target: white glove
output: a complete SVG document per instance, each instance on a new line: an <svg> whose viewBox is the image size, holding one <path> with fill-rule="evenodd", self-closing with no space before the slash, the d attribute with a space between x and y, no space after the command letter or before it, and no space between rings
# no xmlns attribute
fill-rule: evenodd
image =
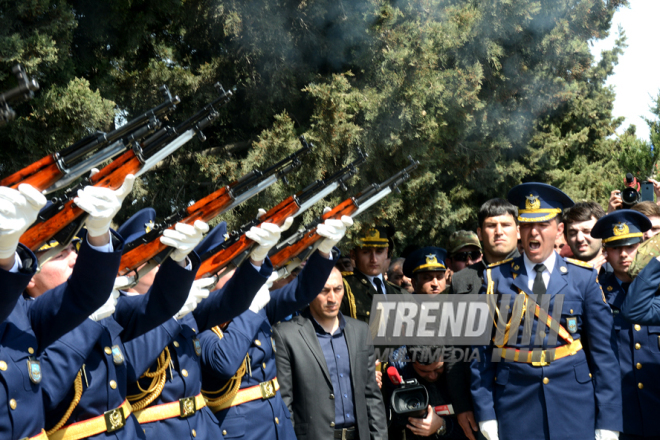
<svg viewBox="0 0 660 440"><path fill-rule="evenodd" d="M211 290L217 282L213 277L208 278L204 278L194 281L193 283L187 299L183 306L175 316L176 319L180 319L189 313L195 310L197 306L201 301L209 296Z"/></svg>
<svg viewBox="0 0 660 440"><path fill-rule="evenodd" d="M254 241L260 245L251 252L250 257L255 261L263 261L266 257L270 249L276 245L280 238L282 232L288 230L294 219L289 216L281 227L271 223L263 223L259 226L253 227L246 233L246 237Z"/></svg>
<svg viewBox="0 0 660 440"><path fill-rule="evenodd" d="M115 308L120 294L118 290L113 289L112 293L104 305L103 305L93 313L89 318L94 321L99 321L105 318L111 316L115 312Z"/></svg>
<svg viewBox="0 0 660 440"><path fill-rule="evenodd" d="M598 440L618 440L619 436L619 432L603 429L596 429L595 432L595 439Z"/></svg>
<svg viewBox="0 0 660 440"><path fill-rule="evenodd" d="M270 300L270 294L269 290L268 283L265 283L259 290L253 299L251 304L248 309L257 314L263 307L267 305Z"/></svg>
<svg viewBox="0 0 660 440"><path fill-rule="evenodd" d="M275 270L269 277L266 282L265 284L269 290L272 288L274 282L280 278L278 273Z"/></svg>
<svg viewBox="0 0 660 440"><path fill-rule="evenodd" d="M120 209L123 201L132 189L135 178L131 173L126 177L121 187L115 191L108 188L100 187L88 186L83 189L78 191L78 197L74 198L74 202L78 207L87 212L89 216L86 221L86 227L90 236L95 237L103 236L109 231L111 223L114 217Z"/></svg>
<svg viewBox="0 0 660 440"><path fill-rule="evenodd" d="M200 220L196 220L193 225L181 223L177 223L174 229L166 229L160 239L162 244L175 248L170 257L175 261L180 262L197 246L209 229L208 224Z"/></svg>
<svg viewBox="0 0 660 440"><path fill-rule="evenodd" d="M6 187L0 187L0 258L10 258L16 251L20 237L35 221L41 208L45 205L47 201L43 194L29 184L20 184L17 190Z"/></svg>
<svg viewBox="0 0 660 440"><path fill-rule="evenodd" d="M325 237L318 246L318 250L323 253L330 253L332 249L344 236L348 227L353 226L353 221L351 217L343 215L340 220L334 219L328 219L322 224L318 225L316 233L324 237Z"/></svg>
<svg viewBox="0 0 660 440"><path fill-rule="evenodd" d="M488 421L479 422L480 431L484 436L488 440L499 440L498 433L498 424L497 420L486 420Z"/></svg>

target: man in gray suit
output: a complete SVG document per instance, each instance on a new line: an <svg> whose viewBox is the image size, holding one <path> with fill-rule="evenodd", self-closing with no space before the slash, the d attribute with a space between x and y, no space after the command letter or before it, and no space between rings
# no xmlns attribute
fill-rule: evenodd
<svg viewBox="0 0 660 440"><path fill-rule="evenodd" d="M381 393L376 381L374 347L367 344L369 333L368 324L342 315L340 310L344 289L341 272L334 268L321 292L300 315L287 322L280 323L274 329L274 337L280 393L291 414L295 432L298 440L357 439L387 439L387 432L385 411Z"/></svg>

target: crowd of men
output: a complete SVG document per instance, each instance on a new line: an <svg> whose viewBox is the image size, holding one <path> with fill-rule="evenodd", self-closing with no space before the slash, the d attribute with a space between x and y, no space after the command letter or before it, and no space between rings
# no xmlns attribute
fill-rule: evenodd
<svg viewBox="0 0 660 440"><path fill-rule="evenodd" d="M477 231L456 231L443 248L427 242L395 252L393 227L379 226L360 231L359 244L342 257L336 247L352 224L351 217L327 220L316 228L321 240L299 270L278 280L268 256L292 220L280 226L266 222L245 233L255 243L246 260L214 277L195 280L201 256L220 246L227 236L224 222L212 229L200 221L166 230L160 239L171 251L162 263L129 285L118 274L123 247L145 235L157 217L154 209L143 209L115 230L110 227L134 181L130 175L119 190L87 186L74 201L87 215L84 231L58 254L41 264L38 258L58 243L53 239L33 253L19 242L46 203L44 196L29 185L0 189L0 439L25 439L339 439L660 439L660 427L654 418L660 406L660 332L660 261L653 257L635 278L628 273L640 245L660 232L660 207L652 202L637 203L632 210L620 209L620 196L613 192L607 214L596 202L575 203L559 189L538 182L513 187L505 199L490 199L479 208ZM511 315L493 318L506 328L471 362L448 362L418 354L438 347L392 347L408 361L379 364L370 341L369 321L374 297L404 294L493 294L499 310L511 310ZM426 390L429 404L416 415L402 417L395 399L401 381L413 379Z"/></svg>

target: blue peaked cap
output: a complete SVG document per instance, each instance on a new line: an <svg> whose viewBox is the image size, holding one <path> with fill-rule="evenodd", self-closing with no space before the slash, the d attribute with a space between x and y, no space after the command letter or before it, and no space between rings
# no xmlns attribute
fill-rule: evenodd
<svg viewBox="0 0 660 440"><path fill-rule="evenodd" d="M131 243L147 233L153 228L156 217L156 211L152 208L144 208L133 215L119 227L117 231L120 236L124 238L125 243Z"/></svg>
<svg viewBox="0 0 660 440"><path fill-rule="evenodd" d="M227 236L227 225L225 221L224 221L214 227L197 246L195 249L196 253L201 256L208 251L213 249L220 245L226 240Z"/></svg>
<svg viewBox="0 0 660 440"><path fill-rule="evenodd" d="M445 249L431 246L418 249L414 251L406 258L402 269L405 276L412 278L416 274L421 272L436 271L445 271L446 267L445 260L448 252Z"/></svg>
<svg viewBox="0 0 660 440"><path fill-rule="evenodd" d="M550 185L542 183L525 183L516 186L510 190L507 196L507 200L518 207L518 221L525 223L545 222L551 220L562 213L565 208L573 207L574 203L570 197L560 190Z"/></svg>
<svg viewBox="0 0 660 440"><path fill-rule="evenodd" d="M624 209L615 211L599 219L594 226L591 232L592 237L602 239L604 247L618 247L631 245L643 241L643 233L652 227L651 221L643 214L636 211Z"/></svg>

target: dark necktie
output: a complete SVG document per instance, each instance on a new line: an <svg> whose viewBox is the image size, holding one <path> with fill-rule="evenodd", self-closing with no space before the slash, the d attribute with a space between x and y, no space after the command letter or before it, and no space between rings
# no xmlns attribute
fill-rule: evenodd
<svg viewBox="0 0 660 440"><path fill-rule="evenodd" d="M627 292L628 294L628 290L631 283L625 282L621 284L621 286L626 294Z"/></svg>
<svg viewBox="0 0 660 440"><path fill-rule="evenodd" d="M542 295L546 293L546 287L542 277L542 273L544 272L546 268L544 264L538 264L534 266L534 270L536 274L532 288L532 292L536 295L536 301L540 308L541 305Z"/></svg>
<svg viewBox="0 0 660 440"><path fill-rule="evenodd" d="M384 291L382 282L379 277L375 277L373 281L376 286L377 293L380 294L384 294Z"/></svg>

